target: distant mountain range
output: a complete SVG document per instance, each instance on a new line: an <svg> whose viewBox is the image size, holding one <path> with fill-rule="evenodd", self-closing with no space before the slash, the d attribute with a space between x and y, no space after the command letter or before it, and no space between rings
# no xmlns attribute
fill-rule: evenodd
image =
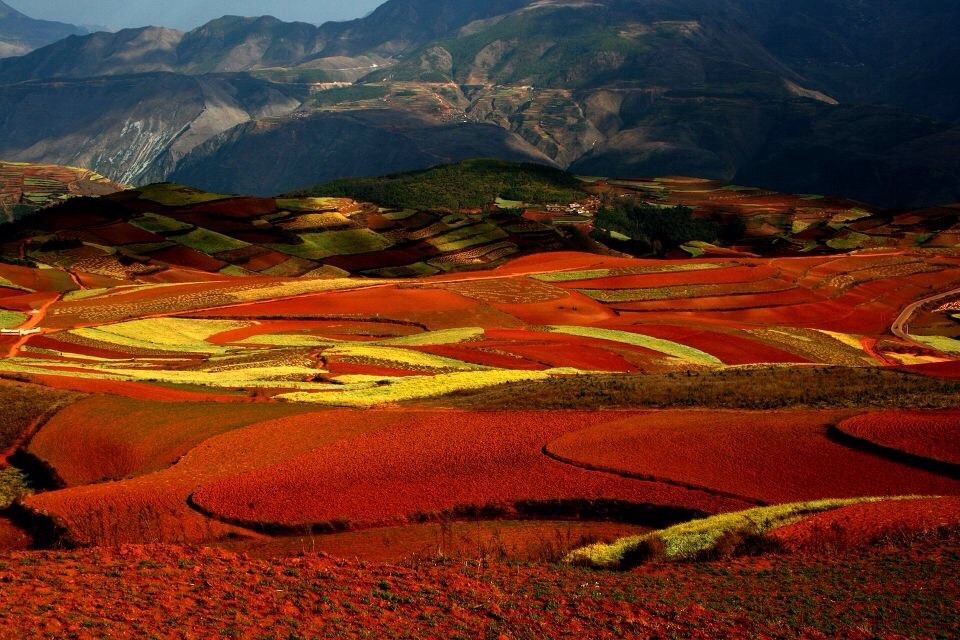
<svg viewBox="0 0 960 640"><path fill-rule="evenodd" d="M86 166L118 181L137 184L170 179L218 191L271 194L346 176L380 174L481 156L542 162L586 174L625 176L684 174L790 191L839 194L892 208L960 201L960 72L953 61L960 59L960 4L898 0L543 0L391 0L364 19L318 26L261 18L223 17L188 33L154 27L68 38L19 58L0 61L0 121L10 134L0 141L0 158Z"/></svg>
<svg viewBox="0 0 960 640"><path fill-rule="evenodd" d="M0 58L19 56L72 35L81 35L89 32L84 28L64 23L33 19L14 9L0 0Z"/></svg>

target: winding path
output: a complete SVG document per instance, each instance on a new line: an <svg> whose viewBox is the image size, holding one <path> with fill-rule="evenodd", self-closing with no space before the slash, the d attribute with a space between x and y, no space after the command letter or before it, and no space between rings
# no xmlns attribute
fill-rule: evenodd
<svg viewBox="0 0 960 640"><path fill-rule="evenodd" d="M921 343L913 339L909 332L909 324L920 309L929 304L950 298L960 296L960 287L946 292L924 298L908 305L900 314L891 326L891 332L897 337L912 344L925 348L929 348L929 345Z"/></svg>
<svg viewBox="0 0 960 640"><path fill-rule="evenodd" d="M26 322L16 328L22 331L29 331L35 329L44 320L49 309L63 298L63 294L57 294L33 312ZM39 334L27 334L21 336L10 348L6 357L13 358L19 355L20 351L29 341L33 336Z"/></svg>

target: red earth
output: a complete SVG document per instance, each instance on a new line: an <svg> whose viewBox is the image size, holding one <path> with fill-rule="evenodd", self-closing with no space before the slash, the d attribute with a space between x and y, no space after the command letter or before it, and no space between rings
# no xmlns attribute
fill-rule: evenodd
<svg viewBox="0 0 960 640"><path fill-rule="evenodd" d="M946 411L891 411L866 414L845 420L838 425L838 429L848 435L885 448L903 452L928 459L960 465L960 410Z"/></svg>
<svg viewBox="0 0 960 640"><path fill-rule="evenodd" d="M853 505L807 517L800 521L771 531L770 537L792 552L802 552L824 553L840 548L852 549L863 548L885 541L906 540L941 530L955 530L960 528L960 497L940 497L876 502Z"/></svg>
<svg viewBox="0 0 960 640"><path fill-rule="evenodd" d="M458 508L492 505L508 508L522 501L548 502L561 500L620 501L676 506L711 512L746 506L744 501L668 485L594 473L549 459L540 449L559 435L618 418L617 414L568 412L452 413L444 412L407 412L387 428L330 444L273 466L209 482L193 493L192 500L201 510L228 522L293 528L345 521L359 527L409 521L423 514L437 514ZM365 421L370 412L357 416Z"/></svg>
<svg viewBox="0 0 960 640"><path fill-rule="evenodd" d="M822 498L920 494L925 495L960 494L960 482L931 472L915 469L837 444L828 438L828 426L848 416L849 412L825 411L792 411L756 412L691 410L645 413L566 434L546 445L550 454L586 468L606 470L635 477L648 477L723 491L771 503L795 502Z"/></svg>
<svg viewBox="0 0 960 640"><path fill-rule="evenodd" d="M820 557L778 556L700 564L645 566L630 573L597 572L571 568L510 565L491 562L382 567L339 561L320 555L263 560L216 550L155 546L48 553L10 553L0 556L0 580L5 588L0 610L0 636L49 638L106 636L129 640L155 636L196 640L217 637L255 638L280 637L419 639L491 638L496 640L662 638L672 637L697 639L753 637L868 640L913 637L954 637L960 634L956 586L960 579L960 545L954 536L901 548L840 552Z"/></svg>

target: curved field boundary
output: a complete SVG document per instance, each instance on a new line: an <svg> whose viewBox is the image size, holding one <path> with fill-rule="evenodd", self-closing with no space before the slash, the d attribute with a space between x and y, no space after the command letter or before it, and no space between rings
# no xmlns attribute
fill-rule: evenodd
<svg viewBox="0 0 960 640"><path fill-rule="evenodd" d="M9 462L10 458L16 455L18 451L26 447L36 434L59 412L74 403L82 399L82 395L77 397L58 402L48 408L39 415L23 430L18 438L10 444L8 448L0 453L0 464L4 461Z"/></svg>
<svg viewBox="0 0 960 640"><path fill-rule="evenodd" d="M220 520L258 526L319 527L320 531L340 526L340 520L356 528L377 527L461 511L465 505L485 505L467 515L498 515L518 503L541 502L552 503L586 500L588 505L608 500L676 506L714 513L736 509L750 503L674 486L597 473L553 461L541 453L543 445L561 434L610 419L602 413L570 412L490 412L454 413L427 411L413 416L405 412L388 412L398 419L387 428L339 441L277 464L205 482L191 493L195 504L218 515ZM353 417L364 422L378 414L365 412Z"/></svg>
<svg viewBox="0 0 960 640"><path fill-rule="evenodd" d="M960 486L955 479L903 466L833 442L825 436L828 424L839 422L851 414L831 411L726 411L679 410L654 412L633 416L564 435L548 442L548 451L579 464L668 479L774 503L816 500L824 497L843 498L874 494L887 495L956 495Z"/></svg>
<svg viewBox="0 0 960 640"><path fill-rule="evenodd" d="M873 454L891 461L903 464L926 471L943 475L951 478L960 480L960 464L943 461L879 444L867 439L850 434L842 429L842 422L838 425L830 425L827 430L827 437L832 441L838 444L867 453Z"/></svg>
<svg viewBox="0 0 960 640"><path fill-rule="evenodd" d="M609 474L627 479L658 483L706 493L716 497L732 499L758 506L765 506L769 503L759 499L716 489L703 485L688 483L650 474L639 473L620 470L610 467L577 461L549 451L548 444L543 446L542 453L547 457L557 462L568 465L587 471Z"/></svg>
<svg viewBox="0 0 960 640"><path fill-rule="evenodd" d="M685 507L645 502L635 502L618 499L582 499L522 500L502 504L460 505L438 512L413 514L404 520L392 521L386 525L357 525L345 519L305 524L290 524L252 520L227 516L205 507L194 500L194 493L187 496L187 505L201 515L224 524L272 536L283 536L295 534L318 534L322 535L382 529L388 526L402 526L452 521L459 522L535 521L561 518L576 522L611 521L643 526L657 529L707 517L707 512Z"/></svg>

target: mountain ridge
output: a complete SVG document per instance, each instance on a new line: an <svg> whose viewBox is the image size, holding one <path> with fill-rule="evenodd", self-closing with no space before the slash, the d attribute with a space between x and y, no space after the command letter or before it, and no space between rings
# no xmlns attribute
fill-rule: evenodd
<svg viewBox="0 0 960 640"><path fill-rule="evenodd" d="M0 120L17 129L15 140L0 145L0 158L86 165L122 182L185 181L211 189L269 194L341 177L387 173L498 153L491 143L492 124L506 158L542 162L584 173L627 175L688 174L794 192L835 193L887 207L923 206L960 200L960 101L951 71L940 68L956 45L942 34L960 25L960 9L939 5L928 13L901 0L879 0L877 15L865 13L861 4L830 0L800 6L779 0L668 0L571 2L566 0L499 0L495 3L412 0L390 0L364 19L318 26L261 18L222 17L188 33L152 28L71 38L18 59L0 62ZM419 122L419 139L429 145L439 131L457 130L455 149L426 152L418 141L405 159L398 145L409 145L411 122ZM43 104L64 134L24 120L17 114ZM94 151L79 155L73 130L83 131ZM916 17L912 27L891 37L891 25ZM795 27L802 42L790 46L781 36ZM280 155L291 169L286 177L276 172ZM349 123L374 123L364 136ZM364 142L350 145L339 139L350 132ZM155 86L147 73L170 74ZM152 115L135 107L141 104L157 105ZM377 134L395 142L378 146ZM909 45L929 38L923 49Z"/></svg>
<svg viewBox="0 0 960 640"><path fill-rule="evenodd" d="M23 55L31 51L53 43L71 35L79 35L88 33L87 29L66 23L34 19L15 9L0 0L0 58L4 58Z"/></svg>

